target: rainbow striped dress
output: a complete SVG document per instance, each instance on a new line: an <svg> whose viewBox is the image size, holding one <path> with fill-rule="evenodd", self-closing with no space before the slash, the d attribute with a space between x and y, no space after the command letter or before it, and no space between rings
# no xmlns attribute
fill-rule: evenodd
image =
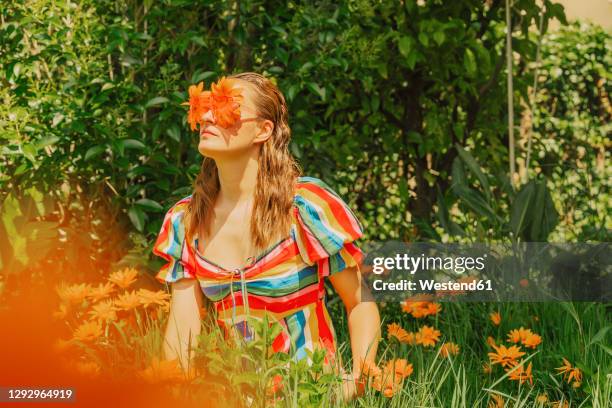
<svg viewBox="0 0 612 408"><path fill-rule="evenodd" d="M267 313L269 320L279 322L283 329L271 344L274 351L288 353L296 359L307 358L307 350L324 347L331 358L336 349L335 332L325 304L325 277L360 264L363 257L361 249L353 242L364 234L362 224L341 197L321 180L313 177L299 177L292 207L292 222L290 235L266 250L241 269L227 270L202 256L197 250L197 237L190 243L186 243L183 215L192 196L181 199L166 213L161 230L152 251L167 261L156 276L157 280L163 283L175 282L180 279L197 279L203 293L216 310L217 323L227 331L233 327L247 339L253 338L253 331L248 327L247 316L261 320Z"/></svg>

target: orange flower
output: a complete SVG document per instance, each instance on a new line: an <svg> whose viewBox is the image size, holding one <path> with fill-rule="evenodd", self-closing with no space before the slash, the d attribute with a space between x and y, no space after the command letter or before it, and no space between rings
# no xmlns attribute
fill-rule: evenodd
<svg viewBox="0 0 612 408"><path fill-rule="evenodd" d="M490 399L488 404L488 408L504 408L505 406L505 402L502 396L497 394L491 394L491 399Z"/></svg>
<svg viewBox="0 0 612 408"><path fill-rule="evenodd" d="M191 85L188 90L189 94L189 101L181 105L189 105L188 120L191 130L195 131L198 125L203 123L202 117L206 112L212 108L212 101L210 91L203 91L204 83L201 82L197 85Z"/></svg>
<svg viewBox="0 0 612 408"><path fill-rule="evenodd" d="M447 357L452 354L453 355L458 355L459 351L459 347L457 344L450 342L446 342L441 345L440 349L440 353L443 357Z"/></svg>
<svg viewBox="0 0 612 408"><path fill-rule="evenodd" d="M434 328L427 326L423 326L418 331L415 336L415 340L416 344L420 344L426 347L431 347L435 346L436 342L439 340L440 332Z"/></svg>
<svg viewBox="0 0 612 408"><path fill-rule="evenodd" d="M364 360L363 357L360 361L360 377L371 378L380 376L382 373L379 367L377 367L375 363L371 362L372 361Z"/></svg>
<svg viewBox="0 0 612 408"><path fill-rule="evenodd" d="M526 347L534 349L537 345L541 344L542 341L541 336L532 333L525 337L525 338L522 343Z"/></svg>
<svg viewBox="0 0 612 408"><path fill-rule="evenodd" d="M82 302L89 295L91 288L89 284L81 283L83 284L66 285L62 284L61 286L56 288L57 293L62 301L74 304L78 304Z"/></svg>
<svg viewBox="0 0 612 408"><path fill-rule="evenodd" d="M111 274L108 280L121 288L126 289L135 282L138 275L138 271L133 268L124 268L123 270L117 271Z"/></svg>
<svg viewBox="0 0 612 408"><path fill-rule="evenodd" d="M148 383L157 384L179 383L185 381L185 375L177 359L171 360L164 360L160 361L158 358L154 357L151 362L150 366L138 372L137 375ZM189 377L192 378L194 372L190 372Z"/></svg>
<svg viewBox="0 0 612 408"><path fill-rule="evenodd" d="M560 372L556 374L562 374L564 380L566 380L568 384L574 380L579 384L576 386L576 388L580 386L582 381L582 374L581 370L577 367L573 367L569 361L565 358L563 358L564 365L555 369Z"/></svg>
<svg viewBox="0 0 612 408"><path fill-rule="evenodd" d="M400 326L396 323L388 324L388 339L395 338L401 343L414 344L415 338L414 333L407 331Z"/></svg>
<svg viewBox="0 0 612 408"><path fill-rule="evenodd" d="M495 339L492 336L488 336L487 339L487 344L491 347L495 347L496 345Z"/></svg>
<svg viewBox="0 0 612 408"><path fill-rule="evenodd" d="M532 386L533 384L532 367L532 363L530 362L527 368L528 369L524 369L523 363L513 368L507 368L506 371L513 370L510 373L508 378L511 380L520 381L521 384L528 380Z"/></svg>
<svg viewBox="0 0 612 408"><path fill-rule="evenodd" d="M103 332L102 327L99 321L90 321L82 324L74 331L73 336L74 340L77 340L83 342L92 342L101 336L102 336Z"/></svg>
<svg viewBox="0 0 612 408"><path fill-rule="evenodd" d="M102 321L113 321L117 319L116 311L116 307L114 305L112 300L108 300L103 302L100 302L94 305L89 313L93 318Z"/></svg>
<svg viewBox="0 0 612 408"><path fill-rule="evenodd" d="M387 362L384 368L384 376L390 376L396 381L402 381L413 373L413 365L409 363L404 359L395 359Z"/></svg>
<svg viewBox="0 0 612 408"><path fill-rule="evenodd" d="M401 390L401 382L393 381L393 377L388 375L384 376L380 375L382 376L375 377L372 387L374 389L381 392L385 397L390 398L394 395Z"/></svg>
<svg viewBox="0 0 612 408"><path fill-rule="evenodd" d="M242 88L235 87L236 80L230 78L222 77L218 82L211 85L211 93L212 101L216 123L225 128L231 127L236 121L240 119L240 105L243 100L242 93Z"/></svg>
<svg viewBox="0 0 612 408"><path fill-rule="evenodd" d="M537 345L541 344L542 340L540 336L532 332L531 330L520 327L522 328L511 330L508 334L508 342L514 343L518 343L520 342L527 347L534 349Z"/></svg>
<svg viewBox="0 0 612 408"><path fill-rule="evenodd" d="M281 375L277 374L272 377L272 378L266 390L266 395L271 396L272 396L278 393L282 390L283 386L283 379Z"/></svg>
<svg viewBox="0 0 612 408"><path fill-rule="evenodd" d="M59 310L53 312L53 316L55 319L62 320L66 318L68 312L68 308L66 304L62 304L59 306Z"/></svg>
<svg viewBox="0 0 612 408"><path fill-rule="evenodd" d="M503 345L497 346L493 346L497 353L489 352L488 354L492 364L499 364L503 367L509 367L513 366L518 363L516 360L526 353L522 352L518 346L512 346L508 348Z"/></svg>
<svg viewBox="0 0 612 408"><path fill-rule="evenodd" d="M501 322L501 316L499 312L494 312L490 314L490 319L492 323L496 326L499 326Z"/></svg>
<svg viewBox="0 0 612 408"><path fill-rule="evenodd" d="M490 365L486 363L483 363L482 365L483 373L486 374L490 374L492 370Z"/></svg>
<svg viewBox="0 0 612 408"><path fill-rule="evenodd" d="M516 343L523 342L526 337L533 333L528 329L526 329L522 327L518 328L520 329L514 329L509 332L507 337L508 337L507 341L512 343Z"/></svg>
<svg viewBox="0 0 612 408"><path fill-rule="evenodd" d="M141 304L146 307L156 304L160 306L163 306L167 304L170 297L170 295L164 291L158 291L154 292L146 289L141 289L136 293L139 297Z"/></svg>
<svg viewBox="0 0 612 408"><path fill-rule="evenodd" d="M402 303L402 310L416 318L422 318L431 315L435 315L441 311L441 305L438 303L426 301L412 300L407 300Z"/></svg>
<svg viewBox="0 0 612 408"><path fill-rule="evenodd" d="M89 297L95 302L96 302L107 297L115 290L112 284L108 282L104 284L100 283L97 287L91 289L89 293Z"/></svg>
<svg viewBox="0 0 612 408"><path fill-rule="evenodd" d="M135 291L127 292L127 291L120 295L119 295L115 301L115 304L119 309L127 311L135 309L141 305L140 297Z"/></svg>

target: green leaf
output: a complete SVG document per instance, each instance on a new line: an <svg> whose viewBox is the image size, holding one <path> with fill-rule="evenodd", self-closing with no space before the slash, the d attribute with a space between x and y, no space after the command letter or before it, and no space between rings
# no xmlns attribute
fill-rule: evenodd
<svg viewBox="0 0 612 408"><path fill-rule="evenodd" d="M102 145L98 145L90 148L86 151L84 159L86 161L88 161L98 156L105 151L106 147L106 146Z"/></svg>
<svg viewBox="0 0 612 408"><path fill-rule="evenodd" d="M131 149L139 149L141 150L146 149L146 145L140 141L135 139L122 139L121 142L123 144L124 148Z"/></svg>
<svg viewBox="0 0 612 408"><path fill-rule="evenodd" d="M149 100L145 105L145 108L149 108L155 106L167 103L169 100L168 98L160 96L159 96Z"/></svg>
<svg viewBox="0 0 612 408"><path fill-rule="evenodd" d="M490 186L487 179L486 175L482 172L481 168L472 155L462 147L458 144L455 144L458 153L460 157L467 166L470 172L474 174L478 180L486 195L490 197Z"/></svg>
<svg viewBox="0 0 612 408"><path fill-rule="evenodd" d="M145 198L143 198L136 201L135 204L136 205L143 208L144 209L153 212L163 212L163 206L157 202L153 200Z"/></svg>
<svg viewBox="0 0 612 408"><path fill-rule="evenodd" d="M516 196L512 204L511 209L510 227L514 234L518 237L522 232L531 219L531 210L533 197L535 193L535 182L532 180L523 186Z"/></svg>
<svg viewBox="0 0 612 408"><path fill-rule="evenodd" d="M314 82L308 82L306 85L310 90L320 96L323 101L325 101L326 93L326 89L318 84Z"/></svg>
<svg viewBox="0 0 612 408"><path fill-rule="evenodd" d="M39 150L47 146L48 146L52 145L56 143L61 139L57 136L53 135L49 136L44 137L36 143L36 150Z"/></svg>
<svg viewBox="0 0 612 408"><path fill-rule="evenodd" d="M592 345L596 343L601 342L605 339L607 333L612 327L612 326L608 325L609 326L604 327L597 332L591 339L589 342L589 345Z"/></svg>
<svg viewBox="0 0 612 408"><path fill-rule="evenodd" d="M429 39L427 35L423 32L419 32L418 37L419 41L423 46L428 47L429 43Z"/></svg>
<svg viewBox="0 0 612 408"><path fill-rule="evenodd" d="M134 226L139 232L143 232L144 228L145 220L145 213L139 208L135 206L133 206L128 210L128 215L130 220Z"/></svg>
<svg viewBox="0 0 612 408"><path fill-rule="evenodd" d="M454 159L451 172L452 176L452 185L463 186L467 186L467 181L462 163L459 157Z"/></svg>
<svg viewBox="0 0 612 408"><path fill-rule="evenodd" d="M398 45L401 56L408 57L413 49L414 41L411 37L405 36L404 36L399 39Z"/></svg>
<svg viewBox="0 0 612 408"><path fill-rule="evenodd" d="M464 54L463 64L469 77L471 77L475 76L477 68L476 64L476 60L474 54L471 49L467 48L466 47Z"/></svg>
<svg viewBox="0 0 612 408"><path fill-rule="evenodd" d="M433 37L434 40L438 46L442 45L444 43L445 39L445 35L443 31L442 30L434 32Z"/></svg>

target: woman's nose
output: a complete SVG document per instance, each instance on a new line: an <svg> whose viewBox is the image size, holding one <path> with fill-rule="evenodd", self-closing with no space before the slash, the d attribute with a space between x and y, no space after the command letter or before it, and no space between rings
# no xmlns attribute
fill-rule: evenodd
<svg viewBox="0 0 612 408"><path fill-rule="evenodd" d="M202 120L205 122L209 122L214 123L214 116L213 111L212 109L208 109L202 116Z"/></svg>

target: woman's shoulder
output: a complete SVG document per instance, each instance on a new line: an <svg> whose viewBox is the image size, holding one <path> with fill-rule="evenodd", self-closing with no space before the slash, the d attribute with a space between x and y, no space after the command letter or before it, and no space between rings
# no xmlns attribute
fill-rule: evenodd
<svg viewBox="0 0 612 408"><path fill-rule="evenodd" d="M192 194L182 198L174 203L168 210L166 215L175 216L183 216L192 198Z"/></svg>
<svg viewBox="0 0 612 408"><path fill-rule="evenodd" d="M344 199L326 183L319 178L303 176L298 179L295 200L295 236L302 255L308 264L327 256L337 253L344 245L357 239L363 235L363 227L359 219Z"/></svg>
<svg viewBox="0 0 612 408"><path fill-rule="evenodd" d="M337 199L341 199L340 195L328 184L319 178L311 176L301 176L297 178L296 197L307 199L322 200Z"/></svg>

